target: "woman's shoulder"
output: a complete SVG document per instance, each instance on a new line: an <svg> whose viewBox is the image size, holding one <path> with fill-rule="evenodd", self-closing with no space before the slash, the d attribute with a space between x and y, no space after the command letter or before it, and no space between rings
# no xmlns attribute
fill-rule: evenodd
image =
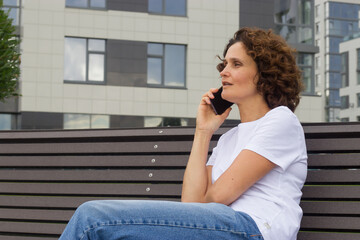
<svg viewBox="0 0 360 240"><path fill-rule="evenodd" d="M281 132L285 132L289 130L290 129L297 129L300 131L302 130L302 126L299 120L295 114L287 107L283 106L280 106L270 110L264 117L261 125L266 126L271 128L269 129L275 130Z"/></svg>
<svg viewBox="0 0 360 240"><path fill-rule="evenodd" d="M284 106L280 106L270 110L264 117L264 119L268 120L273 119L277 120L278 123L291 122L295 123L300 124L300 123L297 117L288 107Z"/></svg>

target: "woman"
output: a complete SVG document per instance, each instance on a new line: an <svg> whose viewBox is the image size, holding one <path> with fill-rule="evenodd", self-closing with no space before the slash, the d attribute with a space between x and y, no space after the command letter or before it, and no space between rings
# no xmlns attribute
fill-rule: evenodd
<svg viewBox="0 0 360 240"><path fill-rule="evenodd" d="M229 42L224 51L222 62L218 66L223 88L222 97L227 100L236 104L240 113L241 123L222 136L208 161L207 156L211 137L230 114L230 108L220 115L215 115L210 105L210 100L218 90L214 88L202 96L198 110L195 135L192 149L184 176L182 196L182 203L157 201L93 201L81 205L75 213L60 239L240 239L295 240L299 228L302 212L299 203L307 169L307 157L303 129L293 112L299 103L299 95L301 88L300 73L291 50L281 38L269 32L257 29L244 28L239 30Z"/></svg>

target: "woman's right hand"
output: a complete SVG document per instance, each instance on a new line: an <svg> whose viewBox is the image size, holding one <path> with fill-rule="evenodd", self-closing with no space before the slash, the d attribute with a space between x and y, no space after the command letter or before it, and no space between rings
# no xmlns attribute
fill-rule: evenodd
<svg viewBox="0 0 360 240"><path fill-rule="evenodd" d="M220 115L216 115L212 109L210 99L213 99L214 97L213 93L215 93L219 90L216 88L211 88L210 90L203 95L199 105L198 110L196 122L196 130L199 131L203 131L212 134L218 129L228 116L231 110L231 108L227 109L224 113Z"/></svg>

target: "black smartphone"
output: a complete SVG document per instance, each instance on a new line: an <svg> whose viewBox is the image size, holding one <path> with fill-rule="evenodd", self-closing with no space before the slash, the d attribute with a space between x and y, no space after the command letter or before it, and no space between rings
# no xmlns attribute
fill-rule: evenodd
<svg viewBox="0 0 360 240"><path fill-rule="evenodd" d="M233 105L233 103L226 100L221 97L221 94L223 89L221 86L216 93L213 93L214 97L213 99L210 99L211 103L211 105L216 115L220 115L226 111L226 109L227 109Z"/></svg>

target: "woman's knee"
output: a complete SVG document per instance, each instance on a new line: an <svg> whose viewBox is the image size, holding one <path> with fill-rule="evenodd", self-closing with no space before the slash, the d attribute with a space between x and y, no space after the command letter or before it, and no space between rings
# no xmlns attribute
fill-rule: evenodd
<svg viewBox="0 0 360 240"><path fill-rule="evenodd" d="M104 205L100 202L102 201L89 201L81 204L76 210L74 214L74 216L81 218L84 220L86 219L99 217L101 215L107 214L102 211L104 211L103 207L100 206Z"/></svg>

